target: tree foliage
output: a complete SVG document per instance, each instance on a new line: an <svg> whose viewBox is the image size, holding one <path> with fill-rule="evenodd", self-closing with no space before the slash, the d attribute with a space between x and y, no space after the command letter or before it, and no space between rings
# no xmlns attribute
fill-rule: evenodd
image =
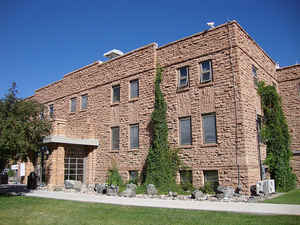
<svg viewBox="0 0 300 225"><path fill-rule="evenodd" d="M281 105L281 100L274 86L266 86L262 81L259 84L258 92L261 97L262 104L264 116L264 125L262 131L262 137L267 146L267 156L265 162L269 167L271 178L275 180L277 190L283 191L287 191L295 188L296 182L296 176L292 172L290 165L291 152L290 149L290 137L287 124Z"/></svg>
<svg viewBox="0 0 300 225"><path fill-rule="evenodd" d="M162 69L159 65L156 70L155 89L155 99L154 110L151 116L152 141L150 149L147 157L146 164L146 183L148 184L152 183L162 190L168 189L172 187L176 184L176 175L180 162L178 155L178 150L170 149L168 142L168 129L166 117L167 107L163 94L161 90L160 86L162 79Z"/></svg>
<svg viewBox="0 0 300 225"><path fill-rule="evenodd" d="M44 106L35 101L22 99L17 97L17 93L16 84L14 83L4 98L0 100L0 157L2 160L2 166L5 161L12 160L25 160L30 159L34 164L44 136L49 135L51 128L50 122L46 119L41 119L41 113L44 109Z"/></svg>

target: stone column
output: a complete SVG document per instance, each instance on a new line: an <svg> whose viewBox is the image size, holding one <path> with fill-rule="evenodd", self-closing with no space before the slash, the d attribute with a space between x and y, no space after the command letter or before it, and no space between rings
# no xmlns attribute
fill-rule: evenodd
<svg viewBox="0 0 300 225"><path fill-rule="evenodd" d="M52 152L48 159L46 163L46 175L47 185L50 187L48 188L63 187L64 185L64 159L65 151L64 146L53 146Z"/></svg>

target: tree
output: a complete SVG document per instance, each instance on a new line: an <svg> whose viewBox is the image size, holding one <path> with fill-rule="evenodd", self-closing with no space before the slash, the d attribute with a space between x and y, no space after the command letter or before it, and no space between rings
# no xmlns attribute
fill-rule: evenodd
<svg viewBox="0 0 300 225"><path fill-rule="evenodd" d="M296 187L296 176L292 172L290 165L291 152L290 149L290 137L287 124L281 105L281 100L274 86L265 86L264 82L260 82L259 85L258 92L261 97L263 111L264 113L264 123L262 131L262 140L266 143L267 147L267 156L265 162L269 167L271 178L275 180L276 189L280 191L288 191Z"/></svg>
<svg viewBox="0 0 300 225"><path fill-rule="evenodd" d="M42 144L43 137L49 135L51 130L51 124L47 119L40 117L44 110L44 106L36 101L23 99L17 97L17 92L16 85L14 82L8 92L3 99L0 100L0 158L3 160L0 163L2 167L10 160L21 160L26 161L29 159L35 166L38 153Z"/></svg>
<svg viewBox="0 0 300 225"><path fill-rule="evenodd" d="M168 141L168 128L166 118L167 106L162 92L160 86L162 79L162 69L159 65L156 70L155 89L155 99L154 110L152 113L151 118L152 140L150 149L147 157L146 164L146 183L148 184L152 183L162 190L166 190L172 187L176 184L176 180L175 180L179 165L179 159L177 150L170 149Z"/></svg>

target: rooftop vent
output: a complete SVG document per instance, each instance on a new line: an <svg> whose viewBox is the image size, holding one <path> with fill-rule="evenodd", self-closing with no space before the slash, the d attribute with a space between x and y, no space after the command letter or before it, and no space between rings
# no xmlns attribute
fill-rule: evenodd
<svg viewBox="0 0 300 225"><path fill-rule="evenodd" d="M105 53L104 52L104 57L107 57L109 59L116 58L114 57L122 56L124 53L122 51L115 49L109 51Z"/></svg>
<svg viewBox="0 0 300 225"><path fill-rule="evenodd" d="M208 22L207 24L210 28L214 28L215 27L214 24L216 23L212 22Z"/></svg>

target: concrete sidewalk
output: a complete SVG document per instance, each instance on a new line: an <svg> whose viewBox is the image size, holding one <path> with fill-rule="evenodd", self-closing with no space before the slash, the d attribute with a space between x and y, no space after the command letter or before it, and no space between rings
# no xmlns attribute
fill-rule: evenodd
<svg viewBox="0 0 300 225"><path fill-rule="evenodd" d="M48 198L88 202L111 204L119 205L151 207L184 209L193 210L221 211L242 213L263 214L286 215L300 215L300 205L277 204L257 203L248 203L226 202L199 201L189 200L171 200L136 198L115 197L102 195L96 195L77 193L53 192L39 190L24 194L26 196Z"/></svg>

